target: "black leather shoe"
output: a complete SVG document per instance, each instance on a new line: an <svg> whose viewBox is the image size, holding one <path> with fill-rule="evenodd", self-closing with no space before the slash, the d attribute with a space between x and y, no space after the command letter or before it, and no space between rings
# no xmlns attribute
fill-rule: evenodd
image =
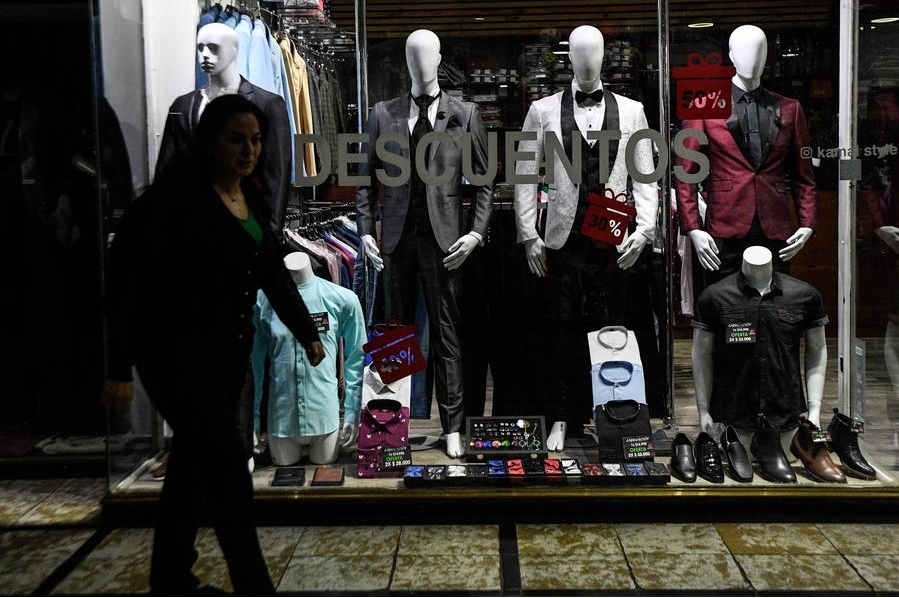
<svg viewBox="0 0 899 598"><path fill-rule="evenodd" d="M731 476L736 480L740 482L752 482L754 475L752 465L745 447L740 441L735 429L731 426L727 426L722 434L720 438L720 443L728 464Z"/></svg>
<svg viewBox="0 0 899 598"><path fill-rule="evenodd" d="M752 438L750 449L758 461L760 475L767 480L779 483L796 483L796 475L789 463L782 447L779 430L773 427L764 415L760 415L757 429Z"/></svg>
<svg viewBox="0 0 899 598"><path fill-rule="evenodd" d="M858 435L863 423L857 419L851 419L834 408L834 416L827 429L831 436L829 447L831 451L836 452L839 457L842 467L848 474L868 480L873 480L877 477L876 472L865 459L858 446Z"/></svg>
<svg viewBox="0 0 899 598"><path fill-rule="evenodd" d="M691 483L696 481L696 464L695 462L692 443L686 435L682 433L678 433L674 439L672 445L672 453L670 465L671 474L681 481Z"/></svg>
<svg viewBox="0 0 899 598"><path fill-rule="evenodd" d="M715 483L724 483L724 471L721 459L720 450L718 445L712 437L706 432L701 432L697 437L694 443L694 451L697 475L710 482Z"/></svg>

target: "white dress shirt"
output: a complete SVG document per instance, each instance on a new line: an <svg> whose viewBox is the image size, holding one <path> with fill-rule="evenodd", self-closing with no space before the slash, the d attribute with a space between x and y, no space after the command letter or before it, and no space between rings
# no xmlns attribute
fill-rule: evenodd
<svg viewBox="0 0 899 598"><path fill-rule="evenodd" d="M433 130L436 120L436 116L438 111L440 90L438 86L435 90L429 90L428 95L435 98L428 108L428 119ZM408 126L410 134L413 131L415 124L419 117L419 110L418 106L413 99L410 98L410 109Z"/></svg>
<svg viewBox="0 0 899 598"><path fill-rule="evenodd" d="M399 401L403 407L410 408L411 402L411 376L407 376L388 384L383 383L378 373L371 364L364 369L362 386L361 407L364 409L368 402L373 399L391 399Z"/></svg>
<svg viewBox="0 0 899 598"><path fill-rule="evenodd" d="M580 106L576 101L575 96L577 91L585 91L580 89L576 79L572 79L572 97L574 112L574 117L578 127L584 139L587 139L587 131L599 131L604 123L605 99L598 104L591 99L587 99ZM593 139L588 141L589 146L593 147L597 140ZM599 89L603 89L601 81Z"/></svg>

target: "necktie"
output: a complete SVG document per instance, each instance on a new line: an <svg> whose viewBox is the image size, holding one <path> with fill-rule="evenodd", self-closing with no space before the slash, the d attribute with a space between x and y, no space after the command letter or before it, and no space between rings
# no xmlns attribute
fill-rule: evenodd
<svg viewBox="0 0 899 598"><path fill-rule="evenodd" d="M437 98L432 96L422 95L412 99L419 108L419 114L412 131L412 138L416 145L424 135L432 130L430 122L428 118L428 108Z"/></svg>
<svg viewBox="0 0 899 598"><path fill-rule="evenodd" d="M757 168L761 165L762 159L762 143L759 128L759 119L758 112L759 106L756 101L756 93L746 93L743 97L747 104L747 121L748 129L747 133L749 142L750 156L754 166Z"/></svg>
<svg viewBox="0 0 899 598"><path fill-rule="evenodd" d="M598 104L602 102L603 98L603 91L601 88L590 93L586 93L578 89L575 94L575 99L578 104L582 103L589 98Z"/></svg>

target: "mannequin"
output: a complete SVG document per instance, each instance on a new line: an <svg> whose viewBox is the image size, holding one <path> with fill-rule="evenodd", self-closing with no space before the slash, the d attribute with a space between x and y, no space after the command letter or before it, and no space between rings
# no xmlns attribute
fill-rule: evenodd
<svg viewBox="0 0 899 598"><path fill-rule="evenodd" d="M797 101L766 90L760 83L767 56L767 40L763 31L754 25L743 25L734 30L729 39L729 56L736 69L732 82L733 100L731 117L726 120L684 120L682 128L703 130L709 138L707 150L710 162L710 175L706 190L707 203L714 206L704 228L699 214L696 186L678 180L676 185L678 206L684 231L689 235L701 267L712 273L710 280L719 280L739 269L742 250L751 245L767 246L776 256L775 269L788 273L788 264L801 250L812 235L817 219L814 174L810 160L801 156L800 148L810 145L804 112ZM789 212L786 202L786 173L793 173L793 195L800 226L791 233ZM680 160L688 173L695 166L689 160ZM691 150L699 147L694 137L686 144ZM755 203L749 210L748 202Z"/></svg>
<svg viewBox="0 0 899 598"><path fill-rule="evenodd" d="M378 201L378 182L357 189L357 221L366 255L379 271L383 268L386 293L386 316L406 323L415 322L416 280L420 276L430 323L430 360L435 366L435 387L447 452L450 457L461 457L464 451L459 434L464 423L462 364L459 334L461 266L478 245L483 243L492 205L491 184L476 185L469 228L463 230L461 154L463 133L472 134L472 171L482 177L487 171L487 136L476 104L461 101L439 90L437 70L441 60L439 37L429 30L417 30L407 37L405 49L407 66L411 80L411 93L375 104L368 121L368 156L362 174L367 175L382 167L391 177L399 174L395 165L382 163L375 150L377 139L386 132L408 137L408 144L387 143L390 152L410 158L413 172L409 183L385 190L380 249L375 237L375 217ZM425 154L428 172L439 177L448 168L456 168L454 176L437 184L425 184L417 170L415 151L422 136L430 131L449 134L457 143L430 143Z"/></svg>
<svg viewBox="0 0 899 598"><path fill-rule="evenodd" d="M716 403L735 399L727 393L722 393L714 379L726 371L715 358L716 351L730 351L727 341L722 342L718 316L723 306L727 311L724 321L742 323L739 307L735 302L714 300L724 286L738 284L739 276L751 290L744 291L744 295L761 297L761 305L765 305L767 297L773 301L778 300L773 295L784 297L786 308L773 303L776 312L775 317L786 314L788 324L778 323L783 326L796 323L805 331L801 333L805 341L804 365L805 393L809 421L818 426L826 372L827 351L824 325L828 319L820 313L820 296L808 285L785 275L779 275L776 279L772 252L765 247L754 246L744 250L741 271L708 288L699 299L692 349L692 367L696 400L701 429L707 432L714 431L715 418L712 414L727 412ZM742 443L749 447L754 428L746 426L744 419L718 419L723 425L734 425ZM787 453L799 416L798 408L781 426L781 444ZM791 318L789 310L798 310L799 298L810 293L813 297L802 320ZM773 342L765 337L764 322L758 321L753 323L755 337L752 343ZM772 368L763 366L753 373L756 380L765 380ZM795 344L798 353L798 338Z"/></svg>
<svg viewBox="0 0 899 598"><path fill-rule="evenodd" d="M584 25L573 30L569 37L569 53L574 73L572 88L534 102L530 108L522 130L537 132L537 141L521 141L519 152L534 152L535 160L517 161L516 174L534 175L544 157L544 137L551 134L562 141L570 158L575 145L581 145L582 169L581 184L574 183L555 156L554 180L550 186L545 235L537 233L538 215L535 184L515 184L515 206L518 241L524 244L529 270L538 277L550 277L560 293L559 303L553 306L560 320L553 350L557 362L558 396L552 397L550 420L554 421L546 442L550 450L561 451L564 447L574 388L581 379L588 381L589 364L579 363L588 359L584 339L585 333L608 325L627 325L626 318L647 319L647 330L651 329L651 309L644 251L654 238L658 205L658 185L631 181L623 158L632 133L648 128L642 104L610 92L604 92L600 76L604 53L604 38L597 28ZM627 197L629 188L633 189L637 220L618 245L601 248L580 232L588 204L587 193L603 194L605 190ZM609 143L610 173L607 183L599 181L599 145L586 134L603 130L619 130L622 137ZM642 173L654 171L652 142L645 138L636 145L635 164ZM585 313L583 303L592 300L599 305L593 315ZM659 353L647 345L640 351ZM576 364L576 373L568 375L572 364ZM639 261L644 263L644 268L635 268ZM624 274L632 269L639 273Z"/></svg>
<svg viewBox="0 0 899 598"><path fill-rule="evenodd" d="M361 384L364 359L365 326L358 298L349 290L315 277L309 256L301 252L293 252L283 260L315 321L323 323L318 330L326 351L326 359L317 369L307 368L304 356L291 349L277 350L288 341L283 333L283 325L272 316L270 306L261 293L253 316L258 333L253 352L253 366L256 382L257 414L262 395L262 371L267 352L271 362L271 381L269 387L269 445L273 462L280 466L296 464L306 455L312 463L323 464L336 462L341 449L350 450L356 441L361 395ZM339 338L344 340L344 371L346 382L344 422L336 427L338 407L336 361Z"/></svg>
<svg viewBox="0 0 899 598"><path fill-rule="evenodd" d="M155 177L164 176L191 160L194 130L206 105L214 98L228 94L241 94L255 104L266 114L269 125L259 161L264 166L261 177L263 196L272 212L271 229L280 236L286 208L291 169L290 127L285 103L281 97L250 83L239 74L236 62L239 46L238 34L230 27L221 23L212 23L201 27L197 34L197 50L200 70L208 76L208 84L204 88L190 92L176 98L169 109L156 166Z"/></svg>

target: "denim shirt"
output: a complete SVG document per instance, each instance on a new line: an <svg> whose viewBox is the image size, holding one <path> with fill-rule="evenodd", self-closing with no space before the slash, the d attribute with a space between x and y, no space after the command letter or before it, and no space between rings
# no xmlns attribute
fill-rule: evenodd
<svg viewBox="0 0 899 598"><path fill-rule="evenodd" d="M345 422L357 422L361 399L364 357L363 345L367 342L366 331L361 305L353 292L316 276L297 288L314 320L319 321L324 313L327 317L327 330L320 329L319 335L327 356L317 367L311 366L303 348L277 317L264 293L259 292L254 312L254 322L257 331L252 354L252 363L255 385L254 425L259 430L260 407L266 355L270 358L269 387L268 433L277 437L315 436L331 433L339 427L339 409L337 359L339 340L344 342Z"/></svg>

